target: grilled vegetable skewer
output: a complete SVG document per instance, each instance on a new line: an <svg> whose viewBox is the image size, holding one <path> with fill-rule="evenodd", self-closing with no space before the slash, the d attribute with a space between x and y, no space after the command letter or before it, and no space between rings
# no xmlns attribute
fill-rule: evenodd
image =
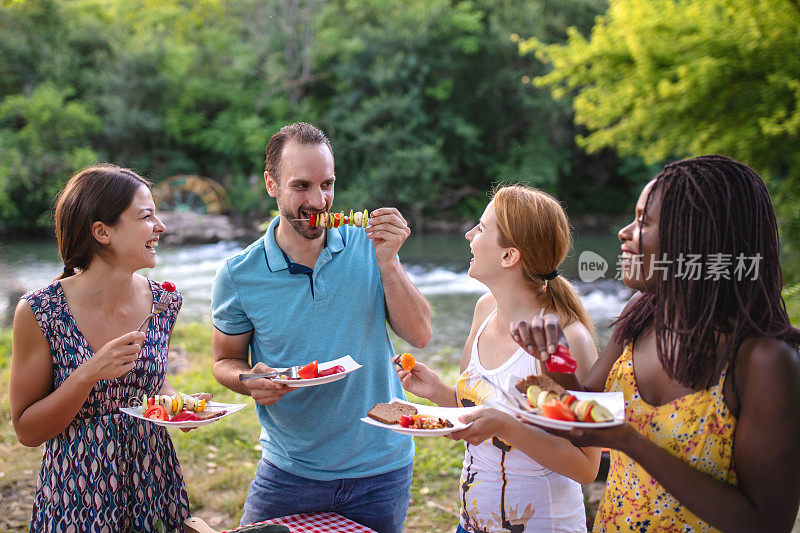
<svg viewBox="0 0 800 533"><path fill-rule="evenodd" d="M181 393L178 393L173 396L165 395L157 395L153 397L143 396L142 414L146 414L150 407L157 405L162 406L170 418L185 409L192 412L201 412L205 410L206 406L206 400Z"/></svg>
<svg viewBox="0 0 800 533"><path fill-rule="evenodd" d="M356 212L350 211L349 215L345 215L344 211L338 212L325 212L312 214L308 218L294 219L298 221L307 221L311 227L321 227L330 229L344 225L348 225L366 228L369 223L369 212L366 210Z"/></svg>
<svg viewBox="0 0 800 533"><path fill-rule="evenodd" d="M593 400L579 400L573 395L567 393L559 394L543 389L537 385L530 385L525 393L530 407L542 409L542 414L550 418L587 422L608 422L613 420L612 412Z"/></svg>

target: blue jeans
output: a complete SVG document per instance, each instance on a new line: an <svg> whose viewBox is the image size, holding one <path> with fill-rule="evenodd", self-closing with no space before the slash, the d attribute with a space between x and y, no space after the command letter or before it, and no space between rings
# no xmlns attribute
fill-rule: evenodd
<svg viewBox="0 0 800 533"><path fill-rule="evenodd" d="M328 481L320 481L297 476L282 470L262 458L257 465L256 476L251 483L240 524L244 525L292 514L316 512L334 512L375 530L380 533L402 533L405 517L409 502L412 473L412 464L388 473L362 478L350 478Z"/></svg>

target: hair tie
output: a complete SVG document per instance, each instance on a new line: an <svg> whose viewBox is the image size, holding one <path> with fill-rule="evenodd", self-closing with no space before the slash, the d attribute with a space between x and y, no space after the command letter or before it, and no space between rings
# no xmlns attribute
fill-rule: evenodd
<svg viewBox="0 0 800 533"><path fill-rule="evenodd" d="M543 276L544 279L549 281L557 277L557 276L561 274L560 270L556 269L551 273Z"/></svg>

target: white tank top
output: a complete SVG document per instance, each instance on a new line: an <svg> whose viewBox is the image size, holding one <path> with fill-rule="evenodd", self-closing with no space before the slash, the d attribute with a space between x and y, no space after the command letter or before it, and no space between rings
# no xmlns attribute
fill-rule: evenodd
<svg viewBox="0 0 800 533"><path fill-rule="evenodd" d="M468 531L496 532L586 531L585 509L580 484L545 468L529 457L498 438L494 437L478 445L466 444L461 480L461 526ZM459 406L485 405L511 413L492 388L481 380L481 376L502 387L510 390L517 381L538 372L536 359L521 348L517 349L508 360L496 369L488 370L481 364L478 352L478 340L489 321L496 314L496 308L481 325L475 336L468 365L459 378L456 387Z"/></svg>

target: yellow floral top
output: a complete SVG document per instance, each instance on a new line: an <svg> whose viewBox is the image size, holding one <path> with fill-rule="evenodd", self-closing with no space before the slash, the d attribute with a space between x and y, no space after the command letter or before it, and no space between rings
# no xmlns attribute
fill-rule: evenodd
<svg viewBox="0 0 800 533"><path fill-rule="evenodd" d="M626 419L639 433L680 459L707 474L732 485L737 485L733 462L733 438L737 422L724 401L723 387L726 371L722 372L719 382L709 389L692 393L660 406L648 405L639 394L633 369L632 348L630 344L612 367L605 386L607 392L622 391L625 398ZM668 492L637 463L623 453L612 451L607 484L594 525L594 531L700 532L715 531L711 526L697 517Z"/></svg>

